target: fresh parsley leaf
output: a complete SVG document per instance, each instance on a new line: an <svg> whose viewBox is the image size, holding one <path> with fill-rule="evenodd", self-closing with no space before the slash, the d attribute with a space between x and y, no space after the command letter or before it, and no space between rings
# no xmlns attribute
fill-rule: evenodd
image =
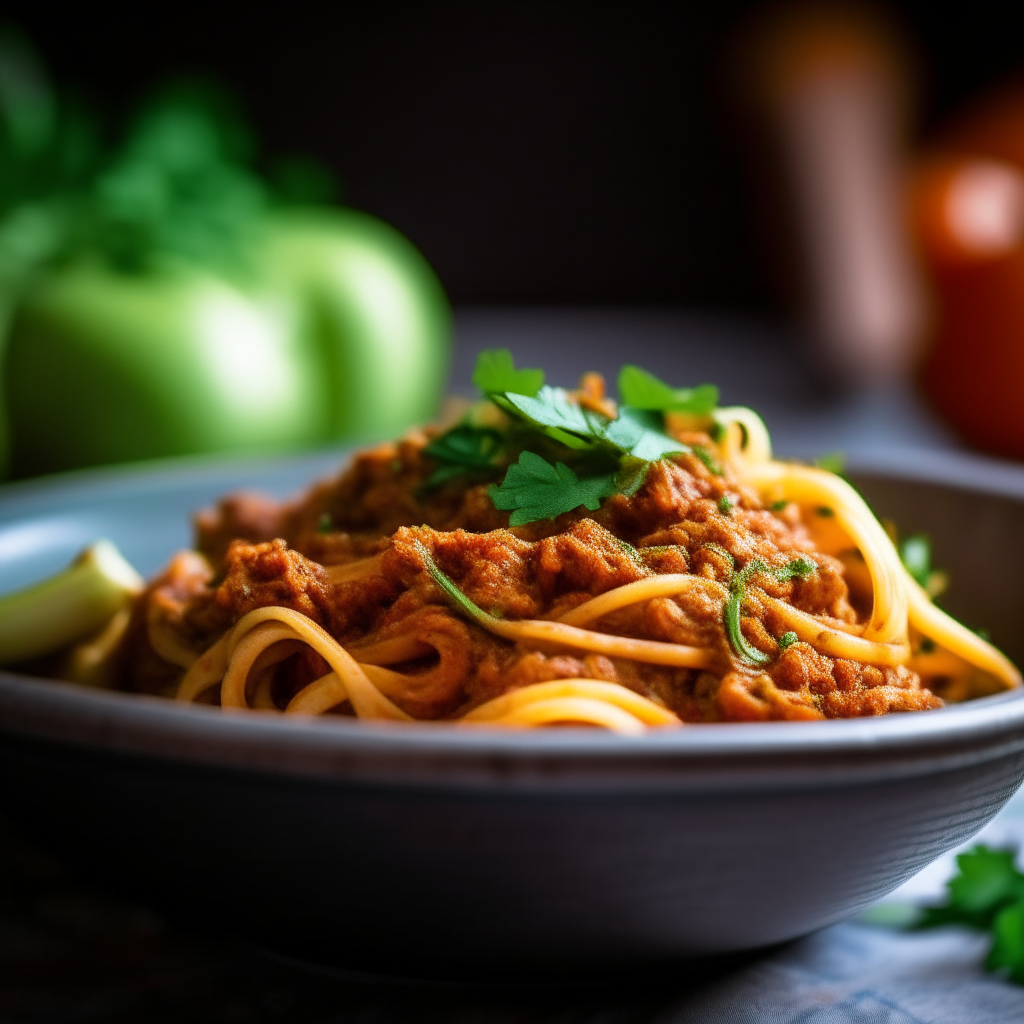
<svg viewBox="0 0 1024 1024"><path fill-rule="evenodd" d="M667 412L682 412L700 415L709 414L717 405L719 394L717 387L707 384L692 388L672 388L652 374L635 365L625 365L620 372L618 382L619 397L622 403L639 409Z"/></svg>
<svg viewBox="0 0 1024 1024"><path fill-rule="evenodd" d="M490 467L502 444L502 435L496 430L461 424L451 429L428 444L423 450L425 454L439 461L467 467L482 468Z"/></svg>
<svg viewBox="0 0 1024 1024"><path fill-rule="evenodd" d="M729 515L735 503L727 494L723 494L718 501L718 507L720 512L724 515Z"/></svg>
<svg viewBox="0 0 1024 1024"><path fill-rule="evenodd" d="M835 514L834 510L828 506L820 506L816 508L816 513L819 517L826 518L832 518Z"/></svg>
<svg viewBox="0 0 1024 1024"><path fill-rule="evenodd" d="M788 631L779 638L778 643L781 652L783 651L797 642L799 639L796 633L792 631Z"/></svg>
<svg viewBox="0 0 1024 1024"><path fill-rule="evenodd" d="M473 383L486 395L509 393L531 397L535 396L544 384L545 375L542 369L516 369L512 355L507 348L480 351L472 378Z"/></svg>
<svg viewBox="0 0 1024 1024"><path fill-rule="evenodd" d="M514 393L503 394L501 398L524 418L539 426L558 430L562 436L555 439L564 440L564 432L582 435L585 439L594 440L600 438L604 425L604 418L596 414L590 414L580 406L570 400L566 390L545 385L532 397Z"/></svg>
<svg viewBox="0 0 1024 1024"><path fill-rule="evenodd" d="M651 465L650 461L627 456L622 459L619 471L615 475L615 484L618 491L628 497L633 496L643 484Z"/></svg>
<svg viewBox="0 0 1024 1024"><path fill-rule="evenodd" d="M423 490L429 490L438 487L452 479L471 473L497 472L495 461L503 446L503 435L494 429L477 427L467 424L460 424L430 442L423 450L425 454L442 463L423 484Z"/></svg>
<svg viewBox="0 0 1024 1024"><path fill-rule="evenodd" d="M622 405L619 410L618 418L608 423L603 432L604 438L625 453L646 461L655 461L669 454L688 452L688 446L664 433L661 415L657 413Z"/></svg>
<svg viewBox="0 0 1024 1024"><path fill-rule="evenodd" d="M968 852L957 857L958 873L947 885L950 904L969 914L994 914L1008 901L1024 898L1024 876L1016 869L1014 853L1010 850L997 850L978 845Z"/></svg>
<svg viewBox="0 0 1024 1024"><path fill-rule="evenodd" d="M985 967L991 971L1006 969L1009 979L1024 986L1024 875L1016 868L1014 852L1007 850L997 850L979 845L957 857L958 874L947 883L947 901L943 905L927 908L915 926L919 928L960 925L991 932L993 943Z"/></svg>
<svg viewBox="0 0 1024 1024"><path fill-rule="evenodd" d="M785 509L789 503L788 501L784 499L773 501L769 507L772 512L779 512Z"/></svg>
<svg viewBox="0 0 1024 1024"><path fill-rule="evenodd" d="M840 451L825 454L816 459L814 463L817 467L838 475L843 475L846 463L846 456L844 452Z"/></svg>
<svg viewBox="0 0 1024 1024"><path fill-rule="evenodd" d="M932 572L931 560L932 556L930 539L927 534L920 533L907 537L899 546L899 552L901 560L913 579L923 587L927 588Z"/></svg>
<svg viewBox="0 0 1024 1024"><path fill-rule="evenodd" d="M325 511L320 516L317 523L317 532L320 534L327 534L332 532L333 528L333 519L330 513Z"/></svg>
<svg viewBox="0 0 1024 1024"><path fill-rule="evenodd" d="M481 352L473 381L484 390L491 402L515 420L502 441L488 441L466 427L461 435L451 432L426 450L444 464L425 485L440 483L456 474L449 466L460 465L470 472L494 468L502 451L531 453L531 457L511 468L502 484L489 490L496 507L511 511L513 525L551 517L581 505L596 510L601 499L617 492L632 496L644 482L651 464L667 456L691 450L664 431L664 409L710 410L717 399L717 390L708 386L693 390L671 389L643 370L627 367L623 377L625 392L634 391L645 404L641 408L623 402L615 419L581 405L566 389L544 385L541 371L517 370L508 349ZM552 457L552 442L578 454L566 464ZM722 473L710 452L698 454L715 472Z"/></svg>
<svg viewBox="0 0 1024 1024"><path fill-rule="evenodd" d="M1007 967L1009 979L1020 985L1024 985L1024 899L1001 910L992 924L993 945L984 965L990 971L996 971Z"/></svg>
<svg viewBox="0 0 1024 1024"><path fill-rule="evenodd" d="M947 900L945 904L926 908L916 926L922 928L959 924L983 930L990 928L1001 911L1009 905L1024 899L1024 875L1016 869L1014 853L1009 850L998 850L979 845L957 857L958 874L947 883Z"/></svg>
<svg viewBox="0 0 1024 1024"><path fill-rule="evenodd" d="M501 485L492 485L488 492L496 508L511 511L510 524L516 526L543 519L549 519L582 506L592 511L599 508L601 499L617 492L612 474L581 478L561 462L553 465L531 451L523 451L517 463L510 466Z"/></svg>

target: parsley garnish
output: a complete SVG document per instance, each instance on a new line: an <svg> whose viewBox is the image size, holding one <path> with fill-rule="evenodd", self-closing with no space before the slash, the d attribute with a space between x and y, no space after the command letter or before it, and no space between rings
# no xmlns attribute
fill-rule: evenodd
<svg viewBox="0 0 1024 1024"><path fill-rule="evenodd" d="M731 511L735 504L728 494L723 494L718 501L718 510L724 515L730 515Z"/></svg>
<svg viewBox="0 0 1024 1024"><path fill-rule="evenodd" d="M788 500L780 499L771 503L770 510L777 513L785 509L789 503Z"/></svg>
<svg viewBox="0 0 1024 1024"><path fill-rule="evenodd" d="M454 477L473 471L488 473L498 473L494 461L501 451L503 438L498 431L488 428L481 428L466 424L460 424L434 440L424 448L424 453L443 464L428 478L424 485L428 489L439 485Z"/></svg>
<svg viewBox="0 0 1024 1024"><path fill-rule="evenodd" d="M495 397L500 399L499 404L538 426L548 429L549 436L571 447L582 447L586 444L580 438L574 438L568 435L579 434L585 438L594 436L599 427L600 414L590 412L570 400L565 389L544 385L533 397L510 392Z"/></svg>
<svg viewBox="0 0 1024 1024"><path fill-rule="evenodd" d="M625 367L619 379L623 401L614 420L578 402L572 392L545 384L542 370L517 369L508 349L481 352L472 378L488 400L505 413L504 426L478 426L470 418L427 445L423 452L440 464L423 486L426 490L459 476L495 477L506 469L503 481L487 490L496 508L512 512L512 526L557 516L581 506L596 511L602 499L616 493L630 496L642 486L652 463L670 455L688 453L691 449L665 432L664 411L711 412L717 399L717 389L706 384L694 389L674 389L636 367ZM722 473L712 454L700 449L697 454L713 472Z"/></svg>
<svg viewBox="0 0 1024 1024"><path fill-rule="evenodd" d="M816 513L819 517L826 518L832 518L835 514L834 510L828 506L820 506L816 508Z"/></svg>
<svg viewBox="0 0 1024 1024"><path fill-rule="evenodd" d="M719 390L714 385L706 384L693 388L672 388L655 376L635 365L622 366L618 380L618 389L622 403L637 409L667 412L681 412L708 416L718 404Z"/></svg>
<svg viewBox="0 0 1024 1024"><path fill-rule="evenodd" d="M801 556L784 566L772 569L759 558L751 561L741 570L733 575L730 585L730 595L723 608L723 623L731 645L737 656L743 661L755 666L762 666L772 661L772 656L764 653L750 643L742 633L740 617L742 604L746 594L746 585L751 577L759 573L769 575L782 582L795 578L804 579L817 568L814 562L805 556ZM793 633L793 639L784 645L780 642L780 649L790 645L798 639ZM782 640L791 635L786 633Z"/></svg>
<svg viewBox="0 0 1024 1024"><path fill-rule="evenodd" d="M463 593L447 575L439 569L428 550L420 541L416 540L412 544L423 561L425 567L433 581L452 602L455 606L477 621L483 621L492 618Z"/></svg>
<svg viewBox="0 0 1024 1024"><path fill-rule="evenodd" d="M908 537L899 544L898 548L901 561L913 579L922 586L933 600L941 596L948 584L948 575L944 572L935 569L932 564L932 550L929 536L923 532Z"/></svg>
<svg viewBox="0 0 1024 1024"><path fill-rule="evenodd" d="M899 552L901 560L909 573L921 586L927 588L932 571L931 560L931 546L930 539L927 534L921 533L907 537L899 546Z"/></svg>
<svg viewBox="0 0 1024 1024"><path fill-rule="evenodd" d="M508 349L484 350L479 354L472 378L473 384L486 395L499 394L508 392L533 397L544 384L545 375L542 369L516 369L512 355Z"/></svg>
<svg viewBox="0 0 1024 1024"><path fill-rule="evenodd" d="M799 638L795 632L791 631L787 631L783 636L779 638L778 643L780 651L783 651L797 642Z"/></svg>
<svg viewBox="0 0 1024 1024"><path fill-rule="evenodd" d="M684 453L690 450L686 445L664 433L662 418L655 413L622 405L617 419L611 421L604 427L602 437L625 454L646 461L655 461L669 454Z"/></svg>
<svg viewBox="0 0 1024 1024"><path fill-rule="evenodd" d="M701 445L693 445L692 450L712 475L723 476L724 474L722 466L708 449Z"/></svg>
<svg viewBox="0 0 1024 1024"><path fill-rule="evenodd" d="M317 532L320 534L327 534L333 531L333 519L330 513L324 511L318 519L317 528Z"/></svg>
<svg viewBox="0 0 1024 1024"><path fill-rule="evenodd" d="M1010 980L1024 986L1024 875L1016 869L1014 854L1011 850L996 850L980 845L967 852L957 856L958 874L947 883L947 898L945 904L926 909L915 927L926 928L947 925L962 925L992 934L992 947L984 965L991 971L1006 969Z"/></svg>
<svg viewBox="0 0 1024 1024"><path fill-rule="evenodd" d="M825 454L816 459L814 463L817 467L825 470L834 474L842 476L844 472L846 461L845 453L841 451L837 451L831 453Z"/></svg>
<svg viewBox="0 0 1024 1024"><path fill-rule="evenodd" d="M617 491L614 477L609 474L581 479L561 461L553 465L532 452L523 450L518 462L510 466L501 486L491 486L487 491L497 509L511 510L510 525L516 526L543 519L550 519L581 506L591 510L599 508L601 499L609 496Z"/></svg>

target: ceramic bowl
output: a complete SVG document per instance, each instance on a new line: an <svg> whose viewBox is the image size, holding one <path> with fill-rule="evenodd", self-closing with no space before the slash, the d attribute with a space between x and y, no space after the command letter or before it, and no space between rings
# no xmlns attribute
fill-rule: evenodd
<svg viewBox="0 0 1024 1024"><path fill-rule="evenodd" d="M430 725L390 726L236 713L0 673L0 799L4 811L69 864L124 892L180 914L203 915L293 955L378 972L466 977L602 973L754 948L794 938L859 911L982 827L1009 798L1024 777L1024 693L1005 694L935 711L847 721L694 726L632 738L581 729L512 733ZM188 540L188 514L226 490L249 485L284 494L338 464L331 454L290 462L188 464L116 473L86 474L0 490L0 579L7 590L56 568L92 538L108 536L146 573ZM948 606L972 625L985 625L1013 658L1024 656L1016 583L1024 576L1024 472L963 457L921 457L861 468L856 479L876 508L910 530L927 529L955 583Z"/></svg>

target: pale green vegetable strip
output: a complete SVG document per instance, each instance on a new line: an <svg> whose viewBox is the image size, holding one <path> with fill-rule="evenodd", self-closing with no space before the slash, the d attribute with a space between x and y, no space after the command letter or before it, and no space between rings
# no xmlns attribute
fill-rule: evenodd
<svg viewBox="0 0 1024 1024"><path fill-rule="evenodd" d="M12 664L57 651L98 631L145 585L143 579L109 540L100 540L89 547L66 569L52 577L25 589L0 598L0 664Z"/></svg>

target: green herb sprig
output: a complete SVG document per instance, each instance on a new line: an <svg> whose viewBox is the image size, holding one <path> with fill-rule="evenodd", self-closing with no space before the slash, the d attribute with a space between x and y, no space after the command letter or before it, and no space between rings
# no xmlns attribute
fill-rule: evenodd
<svg viewBox="0 0 1024 1024"><path fill-rule="evenodd" d="M948 577L946 573L934 568L932 560L932 546L930 538L927 533L917 533L904 538L898 545L899 555L904 566L913 579L934 599L942 594L948 584Z"/></svg>
<svg viewBox="0 0 1024 1024"><path fill-rule="evenodd" d="M487 400L503 412L508 423L501 429L478 425L471 416L428 445L424 453L441 463L424 485L429 489L457 477L502 478L487 491L496 508L511 512L510 521L513 526L552 518L580 507L595 511L604 499L616 493L631 495L643 484L651 464L668 456L692 450L665 432L666 412L686 412L700 416L710 415L717 401L718 390L709 384L692 389L673 388L636 366L624 366L619 376L619 389L622 402L614 419L577 402L566 389L546 385L543 370L517 368L507 348L481 352L472 379Z"/></svg>
<svg viewBox="0 0 1024 1024"><path fill-rule="evenodd" d="M493 620L494 616L489 615L458 588L454 582L437 565L428 549L418 540L413 542L413 546L422 559L425 568L433 581L458 610L460 610L479 623L484 624L489 620Z"/></svg>
<svg viewBox="0 0 1024 1024"><path fill-rule="evenodd" d="M947 883L947 896L945 904L927 908L914 927L929 928L947 925L961 925L991 934L992 943L985 965L988 971L1006 971L1008 979L1024 986L1024 874L1017 870L1013 851L993 849L979 844L969 851L957 856L958 874Z"/></svg>

